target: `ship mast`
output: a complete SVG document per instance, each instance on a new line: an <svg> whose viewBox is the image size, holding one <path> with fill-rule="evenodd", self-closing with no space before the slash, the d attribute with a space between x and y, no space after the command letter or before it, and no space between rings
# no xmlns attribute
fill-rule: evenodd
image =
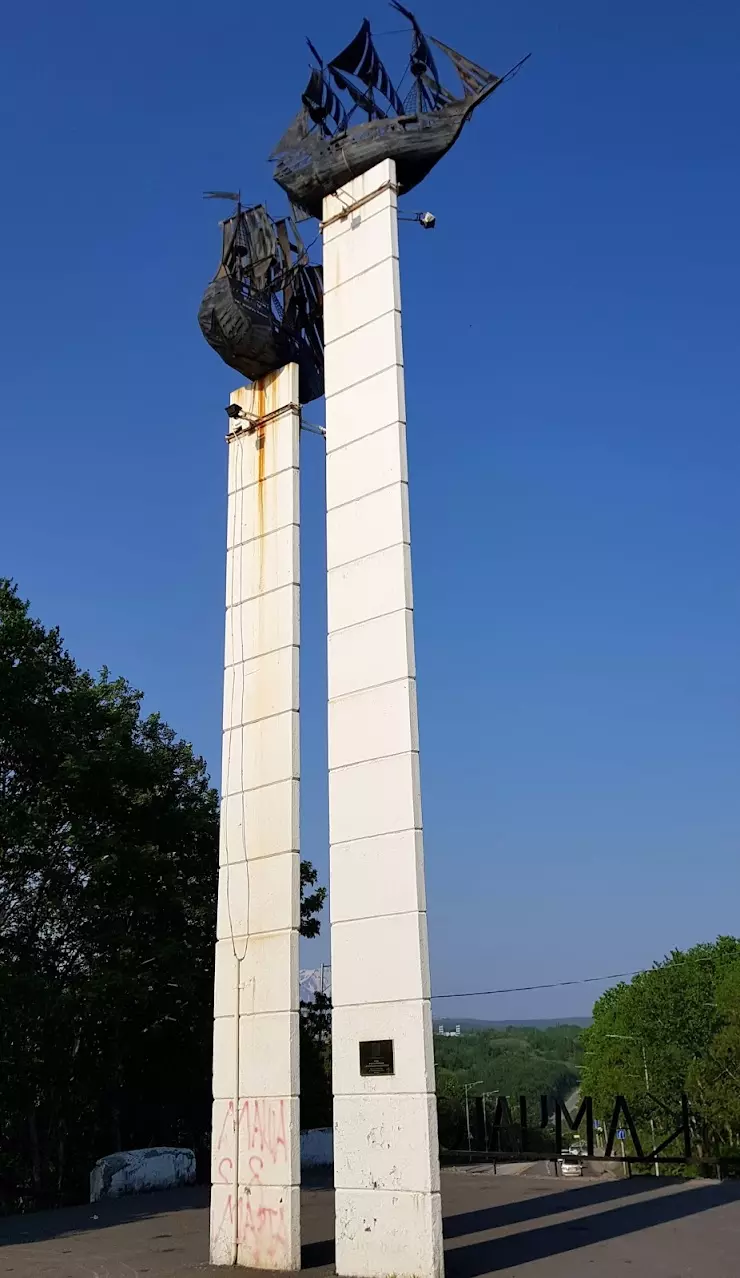
<svg viewBox="0 0 740 1278"><path fill-rule="evenodd" d="M414 14L396 0L391 0L392 6L405 17L412 27L413 41L409 67L416 84L416 107L418 115L425 111L434 111L451 99L451 95L441 86L430 46Z"/></svg>

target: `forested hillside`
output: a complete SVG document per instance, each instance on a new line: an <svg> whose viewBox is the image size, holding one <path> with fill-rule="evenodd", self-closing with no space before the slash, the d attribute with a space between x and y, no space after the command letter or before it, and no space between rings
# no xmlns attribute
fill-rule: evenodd
<svg viewBox="0 0 740 1278"><path fill-rule="evenodd" d="M537 1112L540 1095L565 1100L578 1085L582 1058L581 1027L565 1025L543 1030L518 1026L505 1029L474 1032L455 1037L434 1035L440 1138L441 1144L448 1149L462 1149L466 1141L464 1087L465 1083L477 1083L474 1093L489 1092L507 1096L517 1104L519 1095L525 1095L531 1112Z"/></svg>

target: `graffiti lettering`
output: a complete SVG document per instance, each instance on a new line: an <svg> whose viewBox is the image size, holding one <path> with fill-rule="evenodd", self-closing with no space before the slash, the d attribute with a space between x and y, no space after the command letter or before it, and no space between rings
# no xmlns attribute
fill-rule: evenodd
<svg viewBox="0 0 740 1278"><path fill-rule="evenodd" d="M287 1140L285 1116L285 1101L281 1099L277 1101L268 1100L245 1100L242 1104L239 1117L239 1129L244 1124L247 1148L256 1151L261 1155L267 1154L273 1163L287 1161Z"/></svg>
<svg viewBox="0 0 740 1278"><path fill-rule="evenodd" d="M253 1267L290 1268L293 1259L289 1254L285 1204L280 1190L276 1197L258 1186L255 1190L247 1188L239 1195L236 1205L236 1242L242 1251L239 1261ZM229 1193L217 1230L217 1238L232 1236L234 1225L234 1197Z"/></svg>
<svg viewBox="0 0 740 1278"><path fill-rule="evenodd" d="M234 1130L234 1102L229 1100L224 1116L216 1146L217 1150L221 1149L227 1136L233 1136ZM227 1124L230 1128L227 1134Z"/></svg>
<svg viewBox="0 0 740 1278"><path fill-rule="evenodd" d="M239 1201L241 1209L238 1213L238 1243L247 1251L249 1259L255 1268L268 1262L273 1263L280 1258L284 1258L287 1248L287 1237L284 1206L281 1202L272 1207L256 1199L250 1194Z"/></svg>
<svg viewBox="0 0 740 1278"><path fill-rule="evenodd" d="M237 1124L234 1120L234 1101L227 1102L216 1145L217 1152L225 1146L232 1148L236 1127L243 1135L247 1150L266 1158L274 1164L288 1160L285 1099L262 1099L246 1099L241 1102Z"/></svg>

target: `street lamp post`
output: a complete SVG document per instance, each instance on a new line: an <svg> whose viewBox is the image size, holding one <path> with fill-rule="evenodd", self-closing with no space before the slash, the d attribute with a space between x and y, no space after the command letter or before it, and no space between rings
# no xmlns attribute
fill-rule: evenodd
<svg viewBox="0 0 740 1278"><path fill-rule="evenodd" d="M483 1080L479 1080L464 1085L465 1097L466 1125L467 1131L468 1152L470 1153L472 1149L472 1138L469 1113L469 1090L478 1085L482 1085Z"/></svg>
<svg viewBox="0 0 740 1278"><path fill-rule="evenodd" d="M646 1092L649 1097L650 1083L645 1045L642 1040L633 1035L613 1034L609 1034L605 1036L614 1039L619 1039L631 1041L639 1044L641 1048L643 1063ZM651 1114L649 1121L650 1123L653 1151L656 1147L656 1140L654 1120ZM654 1164L654 1175L659 1178L659 1165L657 1156L656 1154Z"/></svg>
<svg viewBox="0 0 740 1278"><path fill-rule="evenodd" d="M642 1040L640 1043L642 1051L646 1091L649 1097L650 1084L645 1046ZM656 1141L654 1121L651 1114L649 1121L650 1122L653 1151L656 1147ZM656 1154L654 1164L655 1177L659 1177L659 1167L657 1155Z"/></svg>
<svg viewBox="0 0 740 1278"><path fill-rule="evenodd" d="M487 1100L500 1095L499 1089L486 1091L482 1092L483 1108L484 1132L485 1147L488 1151L488 1127L486 1105Z"/></svg>

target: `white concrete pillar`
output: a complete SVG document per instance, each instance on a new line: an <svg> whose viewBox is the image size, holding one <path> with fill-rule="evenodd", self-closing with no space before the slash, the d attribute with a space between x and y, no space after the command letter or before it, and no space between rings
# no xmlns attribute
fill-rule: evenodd
<svg viewBox="0 0 740 1278"><path fill-rule="evenodd" d="M297 365L290 365L231 396L249 417L230 420L229 446L226 617L221 826L214 1022L211 1228L211 1263L283 1270L300 1268L299 1007L298 953L300 900L299 871L299 414Z"/></svg>
<svg viewBox="0 0 740 1278"><path fill-rule="evenodd" d="M394 164L387 160L324 201L325 370L326 386L330 858L337 1273L341 1275L437 1278L443 1271L438 1149L423 860L414 651L396 197Z"/></svg>

